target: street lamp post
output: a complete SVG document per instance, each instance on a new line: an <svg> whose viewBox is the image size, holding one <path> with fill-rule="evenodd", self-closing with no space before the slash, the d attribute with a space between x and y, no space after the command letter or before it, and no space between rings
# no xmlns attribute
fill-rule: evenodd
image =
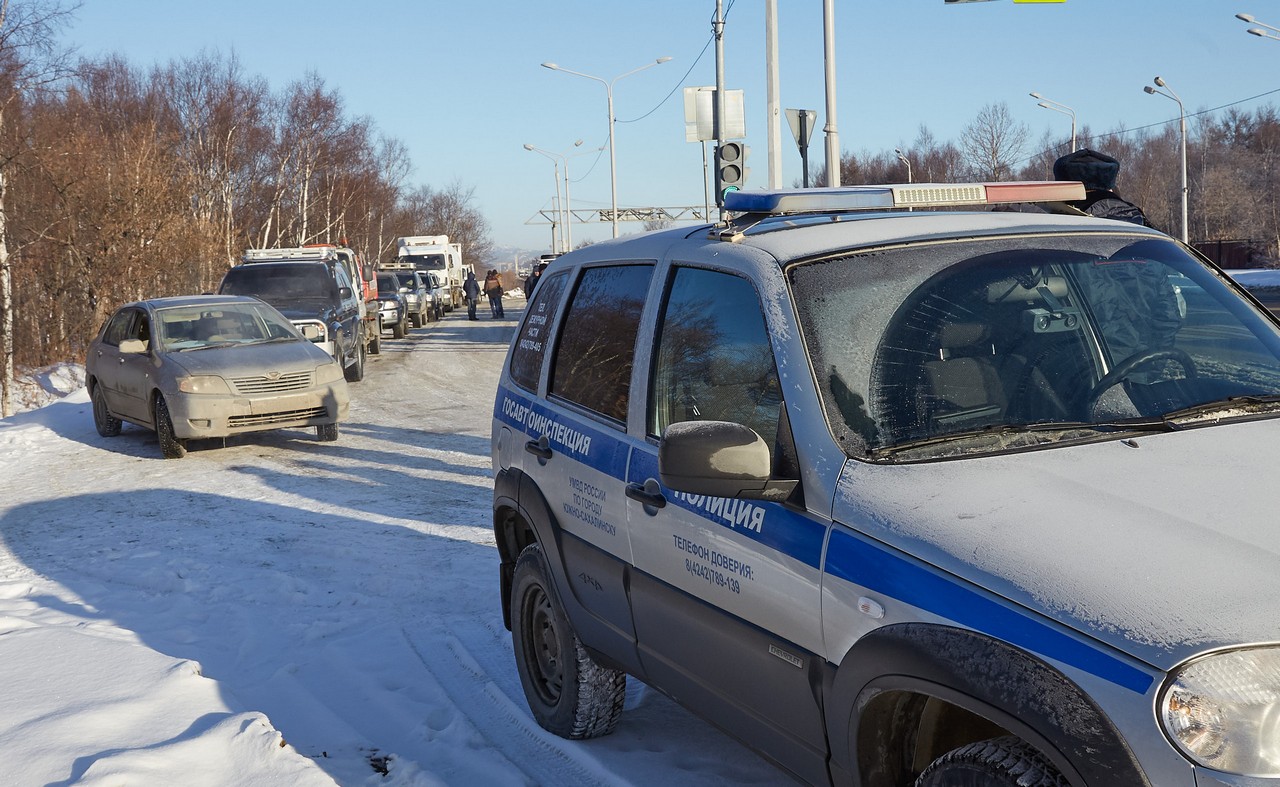
<svg viewBox="0 0 1280 787"><path fill-rule="evenodd" d="M610 158L612 237L618 238L618 214L616 180L616 157L614 137L615 118L613 104L613 85L622 78L646 69L667 62L673 58L664 56L609 80L565 68L551 62L543 62L542 66L551 69L597 81L605 85L607 93L608 111L608 130Z"/></svg>
<svg viewBox="0 0 1280 787"><path fill-rule="evenodd" d="M1029 95L1039 101L1038 106L1044 108L1064 114L1070 115L1071 121L1071 138L1070 143L1071 151L1077 150L1077 136L1076 131L1077 125L1075 113L1073 109L1065 105L1043 97L1042 95L1036 92L1031 92Z"/></svg>
<svg viewBox="0 0 1280 787"><path fill-rule="evenodd" d="M1144 91L1149 94L1158 94L1175 101L1179 105L1180 121L1181 177L1182 242L1189 243L1188 214L1188 199L1189 195L1188 181L1187 146L1186 115L1183 103L1179 96L1173 91L1161 77L1155 76L1154 81L1155 87L1149 85L1144 87Z"/></svg>
<svg viewBox="0 0 1280 787"><path fill-rule="evenodd" d="M1246 32L1253 35L1274 40L1280 40L1280 35L1275 35L1280 32L1280 28L1275 27L1259 21L1250 14L1239 13L1235 15L1236 18L1249 24L1255 24L1259 27L1249 28Z"/></svg>
<svg viewBox="0 0 1280 787"><path fill-rule="evenodd" d="M556 154L526 143L522 146L527 150L539 153L553 160L555 168L555 176L557 212L560 217L561 228L559 241L560 245L559 251L569 251L572 243L570 223L572 218L569 205L569 184L567 154ZM564 199L560 199L560 165L563 161L563 167ZM574 142L574 147L582 146L583 142L582 138ZM551 252L555 253L557 249L553 248Z"/></svg>
<svg viewBox="0 0 1280 787"><path fill-rule="evenodd" d="M903 153L900 149L895 149L895 153L898 159L906 166L907 174L907 182L912 184L913 180L911 162Z"/></svg>

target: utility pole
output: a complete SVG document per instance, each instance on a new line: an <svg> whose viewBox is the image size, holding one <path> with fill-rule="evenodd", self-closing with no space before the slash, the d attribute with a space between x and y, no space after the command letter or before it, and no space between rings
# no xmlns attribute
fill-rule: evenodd
<svg viewBox="0 0 1280 787"><path fill-rule="evenodd" d="M826 143L825 148L828 186L837 187L841 185L840 169L841 165L836 116L834 12L834 0L823 0L824 42L826 104Z"/></svg>
<svg viewBox="0 0 1280 787"><path fill-rule="evenodd" d="M772 189L782 188L782 178L779 81L777 14L777 0L766 0L765 9L767 95L767 129L768 187Z"/></svg>
<svg viewBox="0 0 1280 787"><path fill-rule="evenodd" d="M715 40L716 85L715 94L713 123L716 141L716 161L718 167L719 157L719 150L725 141L725 90L723 40L724 25L723 10L723 0L716 0L716 8L713 23L713 33ZM721 205L719 217L721 221L725 220L725 211ZM719 195L717 195L717 204L721 203Z"/></svg>

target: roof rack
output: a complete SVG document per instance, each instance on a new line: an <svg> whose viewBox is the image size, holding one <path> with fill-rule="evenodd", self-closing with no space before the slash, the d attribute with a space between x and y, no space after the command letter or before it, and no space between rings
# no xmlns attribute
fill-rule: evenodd
<svg viewBox="0 0 1280 787"><path fill-rule="evenodd" d="M1017 181L1011 182L953 183L918 183L803 189L732 191L724 195L724 210L740 214L726 225L720 225L713 232L724 240L735 240L750 226L770 216L900 209L1019 203L1060 203L1085 199L1085 189L1082 183L1074 181Z"/></svg>
<svg viewBox="0 0 1280 787"><path fill-rule="evenodd" d="M241 259L243 263L273 261L327 261L336 260L338 255L336 248L330 245L321 246L245 249Z"/></svg>

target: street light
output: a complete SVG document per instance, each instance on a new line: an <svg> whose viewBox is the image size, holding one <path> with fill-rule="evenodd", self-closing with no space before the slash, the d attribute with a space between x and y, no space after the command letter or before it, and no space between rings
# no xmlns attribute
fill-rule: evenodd
<svg viewBox="0 0 1280 787"><path fill-rule="evenodd" d="M1179 105L1180 121L1180 140L1182 175L1182 239L1183 243L1189 243L1188 224L1188 178L1186 116L1183 102L1161 77L1157 76L1153 79L1155 87L1149 85L1144 87L1144 91L1149 94L1158 94L1175 101Z"/></svg>
<svg viewBox="0 0 1280 787"><path fill-rule="evenodd" d="M610 160L612 222L612 234L613 238L618 238L618 215L616 181L616 155L614 139L614 131L615 119L613 105L613 85L622 78L654 66L667 62L673 58L665 56L608 80L562 67L555 63L545 62L541 66L551 69L597 81L605 85L607 93L609 124L608 128Z"/></svg>
<svg viewBox="0 0 1280 787"><path fill-rule="evenodd" d="M900 149L895 148L894 152L899 160L906 166L907 172L907 183L913 183L911 164L909 160Z"/></svg>
<svg viewBox="0 0 1280 787"><path fill-rule="evenodd" d="M557 212L561 214L560 251L568 251L571 247L571 231L570 226L571 214L569 210L569 187L567 155L553 153L526 143L523 147L527 150L539 153L553 160L556 190ZM564 162L564 199L560 200L560 162ZM583 142L582 138L574 142L574 147L582 146ZM552 248L553 254L558 249Z"/></svg>
<svg viewBox="0 0 1280 787"><path fill-rule="evenodd" d="M1234 16L1240 20L1248 24L1256 24L1260 27L1249 28L1246 32L1253 35L1274 40L1280 40L1280 36L1275 34L1280 32L1280 28L1275 27L1259 21L1250 14L1239 13Z"/></svg>
<svg viewBox="0 0 1280 787"><path fill-rule="evenodd" d="M1029 95L1039 101L1038 106L1044 108L1064 114L1070 115L1071 121L1071 138L1070 143L1071 151L1077 150L1076 117L1073 109L1065 105L1043 97L1042 95L1036 92L1031 92Z"/></svg>

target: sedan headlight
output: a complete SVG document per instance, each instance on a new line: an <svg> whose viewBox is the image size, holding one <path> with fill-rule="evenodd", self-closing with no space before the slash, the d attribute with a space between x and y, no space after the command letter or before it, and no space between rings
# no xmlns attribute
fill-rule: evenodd
<svg viewBox="0 0 1280 787"><path fill-rule="evenodd" d="M314 379L317 384L327 384L332 383L344 378L344 373L341 367L335 362L331 362L317 367L314 374Z"/></svg>
<svg viewBox="0 0 1280 787"><path fill-rule="evenodd" d="M231 394L230 389L224 379L218 376L210 375L180 377L177 382L177 387L180 392L191 394Z"/></svg>
<svg viewBox="0 0 1280 787"><path fill-rule="evenodd" d="M1280 648L1256 648L1214 654L1189 662L1174 672L1163 691L1159 707L1165 731L1178 748L1195 763L1210 768L1235 774L1266 777L1280 776Z"/></svg>

